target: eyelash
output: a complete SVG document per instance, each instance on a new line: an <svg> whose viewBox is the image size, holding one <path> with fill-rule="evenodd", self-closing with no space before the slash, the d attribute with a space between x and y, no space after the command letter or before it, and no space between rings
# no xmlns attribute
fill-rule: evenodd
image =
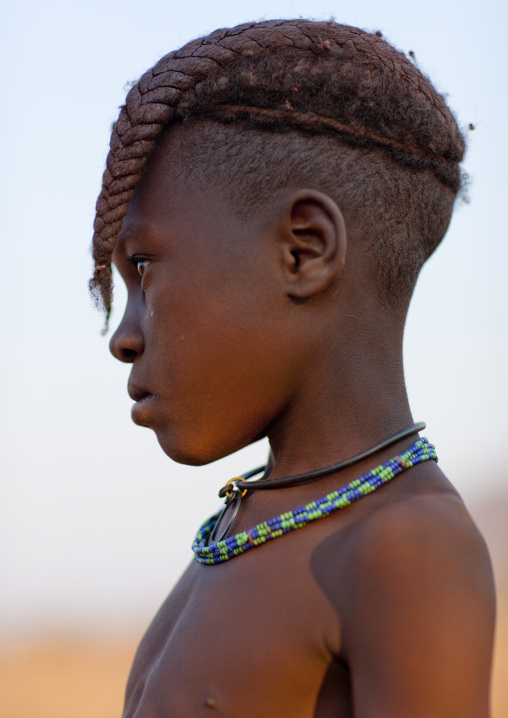
<svg viewBox="0 0 508 718"><path fill-rule="evenodd" d="M145 266L142 273L140 270L140 265L143 263L149 263L150 261L149 259L137 256L131 256L133 257L128 257L128 261L136 270L141 278L143 277L147 267Z"/></svg>

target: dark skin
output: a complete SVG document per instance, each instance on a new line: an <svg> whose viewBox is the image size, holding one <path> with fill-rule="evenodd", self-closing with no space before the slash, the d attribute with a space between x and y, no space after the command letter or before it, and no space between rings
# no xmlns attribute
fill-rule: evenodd
<svg viewBox="0 0 508 718"><path fill-rule="evenodd" d="M369 279L370 262L357 231L347 235L345 218L332 198L310 188L275 191L272 203L247 221L234 212L225 190L211 186L207 191L176 181L165 160L178 164L177 134L165 139L132 199L113 258L129 290L126 314L111 341L111 351L119 360L133 364L129 385L135 422L153 429L164 451L176 461L199 465L222 457L266 435L271 447L271 477L281 477L323 467L360 452L413 423L404 386L401 353L404 312L396 318L381 305ZM204 566L193 561L154 619L138 650L127 687L124 718L187 718L210 715L239 718L282 718L486 718L495 611L492 572L486 548L457 494L434 461L414 467L355 505L220 565ZM334 490L411 446L414 436L345 471L299 487L254 492L245 499L233 529L235 533Z"/></svg>

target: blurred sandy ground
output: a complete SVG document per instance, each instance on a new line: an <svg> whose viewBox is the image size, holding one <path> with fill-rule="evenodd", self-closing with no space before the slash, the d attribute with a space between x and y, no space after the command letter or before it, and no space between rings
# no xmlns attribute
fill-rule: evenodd
<svg viewBox="0 0 508 718"><path fill-rule="evenodd" d="M136 640L126 641L92 642L50 639L32 644L19 644L6 649L0 657L0 717L5 718L117 718L121 716L125 684L136 646Z"/></svg>
<svg viewBox="0 0 508 718"><path fill-rule="evenodd" d="M0 649L0 718L120 718L126 681L140 635L128 639L93 640L50 639L29 643L13 643ZM492 718L506 718L508 713L508 496L477 508L473 513L489 545L495 569L498 588L498 614L492 694Z"/></svg>
<svg viewBox="0 0 508 718"><path fill-rule="evenodd" d="M499 599L498 614L498 620L496 638L492 700L493 718L506 718L508 715L508 596L506 591L503 600Z"/></svg>

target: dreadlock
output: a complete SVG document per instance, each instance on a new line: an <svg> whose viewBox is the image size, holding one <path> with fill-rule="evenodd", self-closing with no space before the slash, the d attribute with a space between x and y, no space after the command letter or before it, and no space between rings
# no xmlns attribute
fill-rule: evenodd
<svg viewBox="0 0 508 718"><path fill-rule="evenodd" d="M335 167L325 162L337 185L341 155L356 163L356 187L351 192L359 196L362 187L371 188L370 199L364 191L363 201L374 201L384 185L384 201L378 200L380 222L385 218L384 237L378 233L374 250L386 299L398 291L406 297L411 291L420 268L444 235L461 182L460 163L464 155L465 142L443 98L412 62L376 34L331 22L314 22L303 20L278 20L240 25L231 29L220 29L165 56L132 87L114 125L101 192L97 202L93 242L94 274L89 284L93 297L109 316L112 299L111 255L130 201L159 139L177 123L195 124L207 119L231 129L228 140L220 142L223 154L236 156L236 171L243 167L244 181L256 182L256 158L273 156L274 143L297 143L300 155L308 142L308 162L298 162L315 174L317 184L327 188L323 173L315 170L315 149L326 147L327 156L335 155ZM248 128L266 152L254 152L244 136L235 142L230 138ZM282 181L273 170L269 184ZM296 154L288 148L284 155L288 161ZM203 143L208 148L207 155L214 143Z"/></svg>

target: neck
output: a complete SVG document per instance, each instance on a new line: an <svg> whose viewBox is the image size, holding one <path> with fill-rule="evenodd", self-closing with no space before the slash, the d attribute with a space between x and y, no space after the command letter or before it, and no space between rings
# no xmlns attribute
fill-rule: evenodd
<svg viewBox="0 0 508 718"><path fill-rule="evenodd" d="M402 337L395 343L382 337L375 337L370 334L367 341L345 356L338 356L331 346L326 356L308 361L298 390L285 410L267 429L271 450L272 478L301 473L339 462L356 454L414 424L408 402L403 373L402 358Z"/></svg>

